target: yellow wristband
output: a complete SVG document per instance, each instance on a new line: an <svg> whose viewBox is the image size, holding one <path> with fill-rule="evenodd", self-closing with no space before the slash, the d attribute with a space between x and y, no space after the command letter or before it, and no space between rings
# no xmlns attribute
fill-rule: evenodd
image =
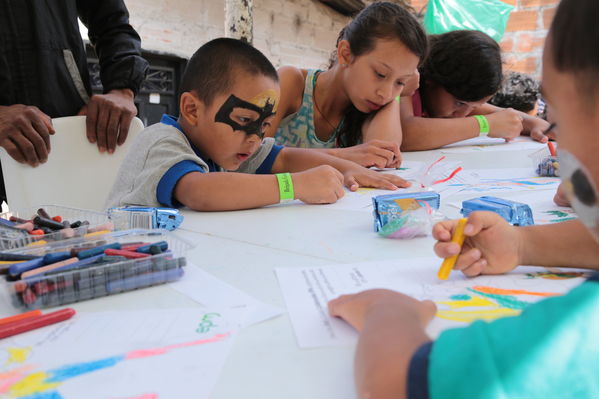
<svg viewBox="0 0 599 399"><path fill-rule="evenodd" d="M473 117L477 120L480 129L479 136L485 136L489 134L490 128L489 123L485 115L476 115Z"/></svg>
<svg viewBox="0 0 599 399"><path fill-rule="evenodd" d="M280 202L290 201L295 199L294 192L293 182L290 173L281 173L276 175L278 182L279 186L280 198Z"/></svg>

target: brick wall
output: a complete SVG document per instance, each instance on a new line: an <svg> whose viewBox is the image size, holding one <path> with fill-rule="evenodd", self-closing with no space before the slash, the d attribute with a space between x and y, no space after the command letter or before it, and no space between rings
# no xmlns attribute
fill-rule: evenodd
<svg viewBox="0 0 599 399"><path fill-rule="evenodd" d="M348 19L315 0L254 0L254 45L262 51L277 66L288 64L304 67L324 67L333 48L339 31L347 23ZM125 0L126 5L129 9L131 23L141 36L144 49L171 53L188 58L205 42L224 35L224 0Z"/></svg>
<svg viewBox="0 0 599 399"><path fill-rule="evenodd" d="M504 54L505 69L533 74L538 78L541 72L541 64L544 42L557 7L559 0L503 0L507 3L516 7L510 16L505 35L501 43Z"/></svg>
<svg viewBox="0 0 599 399"><path fill-rule="evenodd" d="M304 67L322 67L326 65L339 31L350 20L315 0L254 0L254 44L277 66L288 64ZM144 49L173 53L188 58L204 42L224 35L224 0L125 0L131 15L131 22L141 35ZM504 51L505 69L530 73L538 77L541 69L541 56L546 34L559 0L502 0L514 6L501 47ZM419 12L429 0L411 0L413 7Z"/></svg>
<svg viewBox="0 0 599 399"><path fill-rule="evenodd" d="M559 0L501 0L515 7L510 16L504 37L500 44L503 51L503 56L506 70L512 70L531 74L539 78L541 70L541 58L545 39ZM429 0L412 0L412 5L418 11L427 4Z"/></svg>

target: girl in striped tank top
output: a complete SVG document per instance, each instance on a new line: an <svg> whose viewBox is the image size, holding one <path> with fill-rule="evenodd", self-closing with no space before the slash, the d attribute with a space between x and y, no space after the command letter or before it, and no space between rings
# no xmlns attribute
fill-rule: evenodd
<svg viewBox="0 0 599 399"><path fill-rule="evenodd" d="M401 160L400 148L402 136L399 114L399 99L408 84L409 95L413 92L418 81L417 67L426 51L426 35L415 17L405 8L391 2L376 2L367 7L341 31L334 60L328 70L308 70L287 66L279 69L281 100L277 114L267 135L275 137L278 144L297 147L316 148L342 158L352 160L364 166L398 167Z"/></svg>

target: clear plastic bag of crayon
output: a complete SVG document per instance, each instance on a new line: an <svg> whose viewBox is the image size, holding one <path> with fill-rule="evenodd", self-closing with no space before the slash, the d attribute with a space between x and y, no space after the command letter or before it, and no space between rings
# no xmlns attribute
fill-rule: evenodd
<svg viewBox="0 0 599 399"><path fill-rule="evenodd" d="M13 211L0 214L0 250L6 250L34 245L43 245L50 242L79 237L92 233L104 232L113 230L113 225L109 220L106 214L94 211L74 208L52 205L41 205L37 207Z"/></svg>
<svg viewBox="0 0 599 399"><path fill-rule="evenodd" d="M560 177L560 168L559 159L557 155L552 155L547 147L543 147L543 148L529 155L532 161L533 168L535 169L535 173L539 176L546 177Z"/></svg>
<svg viewBox="0 0 599 399"><path fill-rule="evenodd" d="M133 230L131 231L115 232L93 237L81 237L48 244L40 247L1 252L0 257L9 255L31 257L29 260L23 260L10 265L2 264L0 270L4 275L6 281L2 293L12 308L20 310L54 307L135 290L166 283L177 280L183 276L186 263L185 253L192 246L188 242L162 231L150 230Z"/></svg>

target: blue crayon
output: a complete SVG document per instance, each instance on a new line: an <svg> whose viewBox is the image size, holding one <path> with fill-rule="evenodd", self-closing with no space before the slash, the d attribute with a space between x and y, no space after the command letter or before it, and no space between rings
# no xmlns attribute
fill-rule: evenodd
<svg viewBox="0 0 599 399"><path fill-rule="evenodd" d="M13 227L17 224L9 220L2 218L0 218L0 224L5 225L3 226Z"/></svg>
<svg viewBox="0 0 599 399"><path fill-rule="evenodd" d="M168 248L168 243L165 241L162 241L158 242L142 246L136 249L136 252L151 254L153 251L159 253L166 251ZM156 248L159 249L159 252L155 249L152 248Z"/></svg>
<svg viewBox="0 0 599 399"><path fill-rule="evenodd" d="M67 259L73 257L70 255L70 251L66 251L62 252L58 252L46 254L43 258L44 258L44 264L47 265L59 262Z"/></svg>
<svg viewBox="0 0 599 399"><path fill-rule="evenodd" d="M101 254L103 254L105 250L110 248L113 249L121 249L121 244L119 243L113 243L109 244L103 245L97 247L81 251L76 254L79 259L83 259Z"/></svg>
<svg viewBox="0 0 599 399"><path fill-rule="evenodd" d="M32 260L26 261L22 263L19 263L11 265L8 271L10 276L13 278L17 278L21 274L27 271L35 269L39 267L44 266L44 257L39 257Z"/></svg>

